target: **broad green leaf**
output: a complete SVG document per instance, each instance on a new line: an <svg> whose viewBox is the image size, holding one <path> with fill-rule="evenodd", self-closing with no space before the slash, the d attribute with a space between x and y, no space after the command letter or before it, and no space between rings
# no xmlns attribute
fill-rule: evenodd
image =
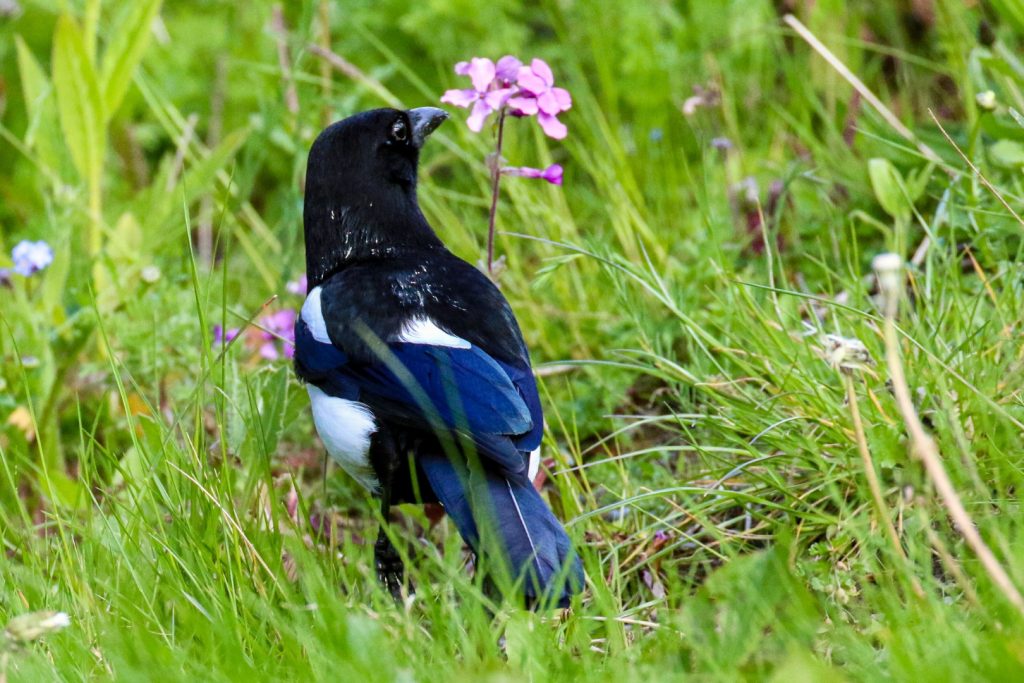
<svg viewBox="0 0 1024 683"><path fill-rule="evenodd" d="M38 119L38 113L43 107L42 103L49 93L51 88L50 84L42 68L20 35L16 35L15 40L17 53L18 65L27 112L32 119Z"/></svg>
<svg viewBox="0 0 1024 683"><path fill-rule="evenodd" d="M1024 31L1024 6L1017 0L990 0L990 4L995 11L997 15L1001 16L1006 22L1012 25L1019 31Z"/></svg>
<svg viewBox="0 0 1024 683"><path fill-rule="evenodd" d="M870 181L877 200L887 214L894 218L905 218L909 216L909 207L902 187L903 183L899 173L888 160L880 158L869 159L868 166Z"/></svg>
<svg viewBox="0 0 1024 683"><path fill-rule="evenodd" d="M74 164L80 175L92 187L99 187L105 144L105 132L102 100L93 64L88 57L80 28L69 15L63 14L58 19L55 32L53 51L53 78L61 127Z"/></svg>
<svg viewBox="0 0 1024 683"><path fill-rule="evenodd" d="M206 158L185 169L181 181L184 185L186 202L191 203L204 194L215 192L217 173L228 168L229 164L246 140L250 132L248 128L244 128L227 135L210 153Z"/></svg>
<svg viewBox="0 0 1024 683"><path fill-rule="evenodd" d="M73 239L70 233L66 239L54 240L54 261L46 272L46 277L42 279L42 300L43 310L52 311L62 308L67 291L67 284L71 269Z"/></svg>
<svg viewBox="0 0 1024 683"><path fill-rule="evenodd" d="M1017 170L1024 167L1024 145L1016 141L1003 139L996 142L988 149L989 153L994 164L1004 168Z"/></svg>
<svg viewBox="0 0 1024 683"><path fill-rule="evenodd" d="M112 38L105 48L102 60L100 81L102 85L103 97L107 119L111 118L122 102L137 67L150 41L152 24L161 6L161 0L141 0L131 4L121 20L111 31Z"/></svg>
<svg viewBox="0 0 1024 683"><path fill-rule="evenodd" d="M126 212L120 216L109 235L107 254L115 263L115 265L126 266L137 263L144 248L142 232L138 221L132 213Z"/></svg>
<svg viewBox="0 0 1024 683"><path fill-rule="evenodd" d="M55 172L59 172L61 164L61 156L57 146L59 135L52 103L53 90L49 79L20 35L15 37L19 72L28 120L24 141L26 146L35 150L43 164Z"/></svg>
<svg viewBox="0 0 1024 683"><path fill-rule="evenodd" d="M178 239L178 235L167 232L167 220L179 221L182 202L189 205L204 195L211 195L220 203L223 199L223 191L217 181L217 172L227 168L248 137L250 130L243 128L228 135L203 159L185 168L176 180L171 180L174 173L171 155L165 157L154 176L151 188L137 196L135 212L145 216L144 226L147 232L147 244L153 244L166 238ZM230 223L232 219L226 215L225 219ZM221 218L219 209L216 218Z"/></svg>
<svg viewBox="0 0 1024 683"><path fill-rule="evenodd" d="M910 172L905 182L905 187L909 201L914 205L922 197L930 179L934 173L935 167L935 163L930 163L914 171Z"/></svg>
<svg viewBox="0 0 1024 683"><path fill-rule="evenodd" d="M82 36L83 34L83 44L90 61L92 64L96 64L96 45L101 12L101 0L85 0L85 15Z"/></svg>

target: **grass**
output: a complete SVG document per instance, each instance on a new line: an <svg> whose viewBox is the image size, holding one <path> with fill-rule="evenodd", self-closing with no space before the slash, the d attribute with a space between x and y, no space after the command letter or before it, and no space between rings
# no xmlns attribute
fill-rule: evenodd
<svg viewBox="0 0 1024 683"><path fill-rule="evenodd" d="M797 3L797 17L911 132L909 141L766 2L592 3L293 3L275 29L270 5L21 1L21 14L0 24L0 220L4 253L20 239L45 239L55 246L55 263L0 296L0 543L0 623L33 610L65 610L72 626L9 654L8 680L459 680L553 679L1007 680L1024 669L1024 619L968 545L913 449L886 363L884 313L870 263L875 254L892 250L911 262L894 328L912 403L966 511L1012 585L1024 586L1020 504L1024 369L1020 222L1024 152L1024 69L1019 58L1024 22L1014 3L838 2ZM550 144L524 122L510 121L504 154L514 164L566 166L561 190L511 178L503 183L497 248L509 265L501 279L540 367L546 411L547 496L582 550L589 587L569 612L538 615L491 603L472 576L455 529L410 506L400 518L417 600L399 607L375 584L371 561L375 508L353 482L323 461L303 392L286 361L259 358L266 313L300 305L284 286L301 271L301 180L308 144L326 121L383 103L430 104L457 82L450 65L470 55L543 55L575 99L565 143ZM473 136L455 115L425 149L420 192L423 209L453 250L472 261L483 258L488 197L487 135ZM828 363L831 335L860 340L874 363L845 372ZM253 328L228 346L213 344L213 326ZM348 60L344 74L312 50L317 44ZM990 112L976 97L991 89L996 105Z"/></svg>

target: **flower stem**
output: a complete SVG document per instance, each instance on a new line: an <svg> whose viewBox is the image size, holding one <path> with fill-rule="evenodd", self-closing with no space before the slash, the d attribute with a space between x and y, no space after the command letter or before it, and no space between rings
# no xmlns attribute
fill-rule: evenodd
<svg viewBox="0 0 1024 683"><path fill-rule="evenodd" d="M865 476L875 505L878 523L884 530L898 559L907 564L908 558L901 544L900 538L891 520L867 442L859 407L853 376L850 372L843 372L843 376L858 449L861 456ZM920 599L925 596L923 588L917 577L910 574L910 580L913 591Z"/></svg>
<svg viewBox="0 0 1024 683"><path fill-rule="evenodd" d="M487 270L489 275L493 276L494 247L495 225L501 175L501 159L504 124L507 108L503 107L499 113L496 150L491 164L492 186L492 192L489 217L487 251Z"/></svg>

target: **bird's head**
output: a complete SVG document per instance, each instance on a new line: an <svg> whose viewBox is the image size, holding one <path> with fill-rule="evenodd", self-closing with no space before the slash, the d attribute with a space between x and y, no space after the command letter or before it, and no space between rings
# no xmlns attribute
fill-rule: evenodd
<svg viewBox="0 0 1024 683"><path fill-rule="evenodd" d="M347 261L391 249L438 242L420 210L416 198L416 185L419 151L426 139L448 116L443 110L431 106L405 110L377 109L354 115L328 126L315 140L308 156L304 211L304 226L310 287L317 285Z"/></svg>

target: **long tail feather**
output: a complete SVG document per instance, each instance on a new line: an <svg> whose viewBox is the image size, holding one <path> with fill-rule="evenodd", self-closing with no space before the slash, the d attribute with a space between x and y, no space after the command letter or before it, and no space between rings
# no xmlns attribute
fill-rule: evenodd
<svg viewBox="0 0 1024 683"><path fill-rule="evenodd" d="M456 525L464 540L493 567L497 558L511 579L520 580L527 604L566 607L573 594L582 589L584 578L582 565L564 528L523 473L512 474L499 472L487 467L469 468L442 455L425 454L421 452L417 460L437 496Z"/></svg>

